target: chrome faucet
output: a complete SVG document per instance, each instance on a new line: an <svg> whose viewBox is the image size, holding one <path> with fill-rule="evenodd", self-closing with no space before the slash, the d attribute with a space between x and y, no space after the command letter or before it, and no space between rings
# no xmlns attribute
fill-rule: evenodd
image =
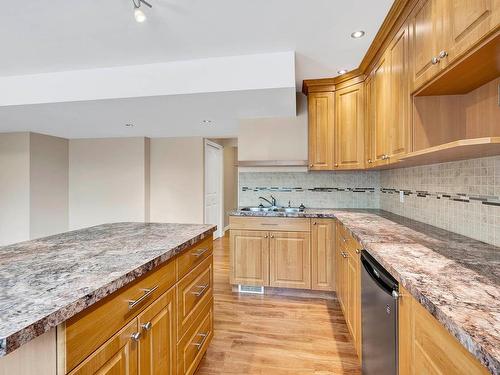
<svg viewBox="0 0 500 375"><path fill-rule="evenodd" d="M272 207L277 207L277 202L276 198L271 195L270 194L271 201L266 198L261 196L261 197L258 198L265 201Z"/></svg>

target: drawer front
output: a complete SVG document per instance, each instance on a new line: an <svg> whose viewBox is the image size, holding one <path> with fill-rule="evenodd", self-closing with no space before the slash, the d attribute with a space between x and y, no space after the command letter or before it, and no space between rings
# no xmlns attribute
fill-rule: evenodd
<svg viewBox="0 0 500 375"><path fill-rule="evenodd" d="M212 254L213 248L213 238L214 237L210 236L204 240L190 249L186 251L177 258L177 279L179 280L191 270L205 259Z"/></svg>
<svg viewBox="0 0 500 375"><path fill-rule="evenodd" d="M177 345L177 373L180 375L189 375L193 374L207 349L213 335L213 302L211 299L208 304L204 306L203 310L198 318L189 329L186 334Z"/></svg>
<svg viewBox="0 0 500 375"><path fill-rule="evenodd" d="M93 306L70 319L58 328L58 334L64 346L65 358L64 368L66 373L71 370L105 342L142 311L147 306L176 283L175 261L171 261L137 281L119 290ZM131 306L129 301L136 301L135 305Z"/></svg>
<svg viewBox="0 0 500 375"><path fill-rule="evenodd" d="M198 316L203 307L206 303L212 299L213 291L213 257L209 255L203 262L187 275L178 283L177 290L177 330L179 339L182 337Z"/></svg>
<svg viewBox="0 0 500 375"><path fill-rule="evenodd" d="M337 235L339 239L339 244L343 251L348 251L349 249L353 249L357 247L357 242L352 236L348 230L343 225L339 223L338 227L338 231Z"/></svg>
<svg viewBox="0 0 500 375"><path fill-rule="evenodd" d="M268 217L238 217L232 216L230 219L230 229L249 230L283 231L297 231L310 232L310 219L302 218L290 218Z"/></svg>

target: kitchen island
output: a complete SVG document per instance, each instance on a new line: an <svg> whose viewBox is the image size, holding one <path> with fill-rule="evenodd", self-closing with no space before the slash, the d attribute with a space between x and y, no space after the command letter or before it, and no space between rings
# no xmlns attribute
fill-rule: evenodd
<svg viewBox="0 0 500 375"><path fill-rule="evenodd" d="M45 374L90 373L110 365L108 372L118 368L142 368L148 364L139 362L139 353L142 357L158 355L162 356L161 361L148 361L166 366L164 373L173 373L179 369L179 373L193 373L212 337L212 235L216 226L208 225L142 223L126 222L101 225L25 242L0 248L0 374ZM147 350L148 343L162 342L165 346L153 353ZM195 352L183 350L189 346L196 348ZM157 336L168 334L167 338Z"/></svg>
<svg viewBox="0 0 500 375"><path fill-rule="evenodd" d="M423 307L424 312L434 319L445 332L443 340L454 337L450 342L457 343L460 360L450 359L457 366L462 366L461 358L468 355L482 365L480 369L495 374L500 373L500 255L498 247L383 211L376 210L306 209L300 212L255 212L240 210L231 212L231 230L235 229L231 268L239 270L238 258L245 257L245 245L255 238L252 249L256 250L259 237L266 244L260 248L263 252L275 252L270 257L286 259L299 248L295 245L288 250L284 238L299 237L294 233L310 233L311 250L307 253L308 235L304 235L303 254L310 254L302 258L312 261L311 274L314 281L315 264L317 269L326 262L330 262L338 277L339 263L358 259L358 263L351 268L359 267L360 250L365 249L399 282L403 297L399 300L401 311L409 311L403 301L413 300L417 302L413 310ZM352 333L355 343L358 339L358 354L361 348L359 294L359 272L356 280L350 280L347 284L337 279L333 291L353 297L346 307L346 319L349 327L350 314L354 315ZM414 332L419 326L412 310L409 325L400 332L400 355L408 352L414 344L416 339L422 338L422 332ZM279 276L270 276L267 286L273 286L273 279L283 278L283 268L270 262L269 269ZM414 369L400 368L401 374L419 373ZM327 255L329 243L340 256ZM297 272L291 274L289 266L287 272L290 279L297 278ZM238 274L236 281L250 279ZM258 269L258 263L252 268L247 263L246 269ZM400 364L407 364L411 361L407 358ZM307 227L306 219L310 219L310 230ZM423 337L428 343L435 339ZM439 355L438 348L433 348L434 353ZM332 239L336 230L337 241ZM316 289L313 282L308 288ZM444 364L445 352L440 359ZM464 366L463 373L470 373ZM422 350L430 350L430 345ZM458 373L451 370L446 373Z"/></svg>

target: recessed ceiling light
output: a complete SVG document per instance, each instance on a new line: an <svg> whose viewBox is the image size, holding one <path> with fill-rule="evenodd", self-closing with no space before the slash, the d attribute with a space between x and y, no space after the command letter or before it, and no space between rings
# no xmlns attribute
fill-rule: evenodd
<svg viewBox="0 0 500 375"><path fill-rule="evenodd" d="M136 126L132 123L127 123L126 122L125 127L131 127L129 128Z"/></svg>
<svg viewBox="0 0 500 375"><path fill-rule="evenodd" d="M347 71L346 69L342 69L337 72L339 75L342 75L348 72Z"/></svg>
<svg viewBox="0 0 500 375"><path fill-rule="evenodd" d="M366 33L362 30L358 30L360 31L356 31L351 34L351 37L355 39L357 39L363 37L365 34Z"/></svg>
<svg viewBox="0 0 500 375"><path fill-rule="evenodd" d="M209 125L213 122L210 120L202 120L202 123L206 125Z"/></svg>

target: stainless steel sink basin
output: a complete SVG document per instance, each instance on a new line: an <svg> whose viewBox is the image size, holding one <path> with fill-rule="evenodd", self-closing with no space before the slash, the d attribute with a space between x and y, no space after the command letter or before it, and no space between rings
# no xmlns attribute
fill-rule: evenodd
<svg viewBox="0 0 500 375"><path fill-rule="evenodd" d="M242 210L240 211L261 212L276 212L293 213L302 212L305 210L304 209L297 207L245 207L240 209Z"/></svg>

